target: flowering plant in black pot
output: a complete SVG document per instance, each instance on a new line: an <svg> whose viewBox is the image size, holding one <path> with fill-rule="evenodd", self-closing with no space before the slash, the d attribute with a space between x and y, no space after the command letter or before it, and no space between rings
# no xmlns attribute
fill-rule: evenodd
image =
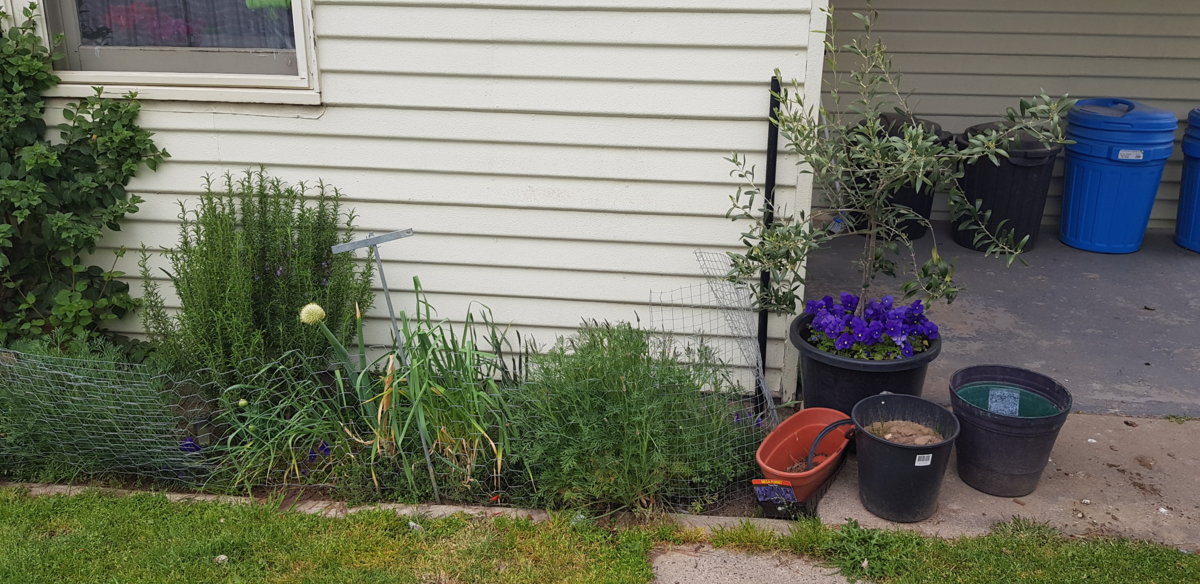
<svg viewBox="0 0 1200 584"><path fill-rule="evenodd" d="M889 306L884 310L923 314L926 304L936 300L953 301L959 291L953 279L953 266L939 254L935 233L928 256L915 249L904 226L915 222L928 226L930 221L892 197L898 189L911 189L925 196L946 192L953 221L969 231L989 255L1005 256L1011 265L1024 246L1001 224L992 228L988 213L966 199L958 185L966 164L1008 156L1004 148L1017 137L1033 136L1045 143L1064 143L1062 122L1072 100L1041 95L1007 110L1007 124L969 137L959 148L929 125L918 122L908 105L885 45L871 34L876 14L855 14L865 33L845 44L835 43L836 27L831 14L826 41L825 103L806 103L799 82L776 93L780 105L772 119L803 174L811 177L815 199L824 210L820 213L787 212L762 194L745 159L734 154L732 175L742 181L727 216L750 226L741 234L742 250L731 254L730 279L750 286L758 308L781 314L795 314L801 299L806 258L835 239L856 236L862 240L862 250L854 262L860 277L852 302L821 301L820 305L793 321L789 335L800 351L805 407L819 405L849 412L854 401L813 399L813 378L821 378L826 391L847 393L850 385L866 385L878 391L919 394L926 364L941 349L935 325L921 323L925 335L887 334L878 329L892 319L867 317L867 307ZM815 375L809 366L816 361L893 371L916 366L907 383L916 387L892 387L889 382L843 374ZM906 278L898 288L905 298L922 298L907 306L892 300L869 300L872 283L881 275ZM844 55L856 65L848 74L837 64ZM836 328L829 315L842 319ZM870 344L856 337L875 338ZM867 347L895 347L886 351Z"/></svg>
<svg viewBox="0 0 1200 584"><path fill-rule="evenodd" d="M917 300L910 304L895 304L893 297L886 295L879 299L866 302L861 317L856 311L861 299L851 293L842 292L839 303L829 295L818 301L807 301L804 314L812 316L806 340L818 349L835 355L868 360L886 360L912 357L917 353L927 350L939 337L939 328L925 315L923 301Z"/></svg>

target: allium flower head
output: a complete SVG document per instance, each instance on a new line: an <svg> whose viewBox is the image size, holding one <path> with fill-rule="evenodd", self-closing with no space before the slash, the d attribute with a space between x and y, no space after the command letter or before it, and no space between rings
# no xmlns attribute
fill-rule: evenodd
<svg viewBox="0 0 1200 584"><path fill-rule="evenodd" d="M315 303L309 303L302 308L300 312L300 321L305 324L314 325L324 320L326 314L322 307Z"/></svg>

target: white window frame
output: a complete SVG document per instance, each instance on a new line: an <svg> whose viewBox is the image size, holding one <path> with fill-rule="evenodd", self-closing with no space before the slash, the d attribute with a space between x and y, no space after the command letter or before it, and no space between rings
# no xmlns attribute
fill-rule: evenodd
<svg viewBox="0 0 1200 584"><path fill-rule="evenodd" d="M119 96L135 90L141 100L192 101L317 105L321 103L313 24L313 0L292 0L294 25L297 32L296 53L297 75L283 75L86 71L55 70L62 82L44 94L49 97L79 98L94 94L93 87L102 86L106 95ZM29 0L0 0L8 14L19 21ZM39 31L49 44L49 34L45 14L45 5L58 0L37 0L40 7L37 16Z"/></svg>

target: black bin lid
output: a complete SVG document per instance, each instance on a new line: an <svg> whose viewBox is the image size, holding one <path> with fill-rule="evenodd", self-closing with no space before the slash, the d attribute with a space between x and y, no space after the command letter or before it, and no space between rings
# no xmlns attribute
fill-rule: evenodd
<svg viewBox="0 0 1200 584"><path fill-rule="evenodd" d="M919 126L927 133L938 136L940 142L944 145L949 144L953 138L953 134L943 130L941 125L931 120L921 118L898 112L884 112L879 115L880 122L889 137L902 137L906 127ZM865 124L865 120L859 123L860 126Z"/></svg>
<svg viewBox="0 0 1200 584"><path fill-rule="evenodd" d="M1046 145L1029 132L1019 132L1004 149L1008 153L1010 158L1043 158L1055 156L1062 150L1062 146L1058 144ZM1002 132L1011 127L1011 122L1001 120L973 125L967 128L955 139L960 148L966 147L968 137L976 134L980 134L992 130Z"/></svg>

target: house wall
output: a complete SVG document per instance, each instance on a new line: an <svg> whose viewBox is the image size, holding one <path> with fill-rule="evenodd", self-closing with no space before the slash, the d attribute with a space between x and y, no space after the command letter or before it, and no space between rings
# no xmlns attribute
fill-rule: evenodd
<svg viewBox="0 0 1200 584"><path fill-rule="evenodd" d="M876 32L892 51L895 64L904 75L904 86L913 92L910 104L919 115L941 123L947 130L958 132L971 125L997 118L1020 98L1035 95L1043 90L1052 95L1067 93L1076 98L1124 97L1172 111L1185 123L1188 110L1200 106L1200 3L1177 0L1132 3L1121 0L1014 0L998 2L951 0L876 0L873 4L879 15ZM1168 161L1152 214L1152 226L1173 226L1176 213L1182 158L1177 145L1175 155ZM834 0L840 27L845 34L862 28L849 13L865 9L865 0ZM1060 156L1046 209L1045 223L1057 225L1061 206L1062 160ZM944 201L937 201L945 219Z"/></svg>
<svg viewBox="0 0 1200 584"><path fill-rule="evenodd" d="M647 321L650 292L674 290L701 282L694 250L737 250L740 227L723 217L736 186L724 157L737 150L761 166L766 149L768 82L774 68L803 81L820 73L820 44L810 53L814 23L808 0L534 0L446 0L435 3L400 0L317 0L314 15L322 106L146 101L140 121L173 156L157 173L143 172L130 187L147 201L121 231L104 238L105 248L173 245L177 236L177 200L191 201L202 189L202 175L262 165L288 182L322 180L340 188L358 215L362 233L414 228L416 236L381 247L387 279L398 307L411 306L412 275L419 275L431 301L445 318L460 319L472 302L487 304L497 317L546 344L571 331L584 319ZM780 200L792 208L808 208L808 189L788 160L780 166ZM781 383L785 330L777 322L771 326L772 385ZM368 342L386 342L385 307L381 297L371 315ZM132 253L118 264L129 273L137 272ZM141 329L135 318L119 324L130 333Z"/></svg>

